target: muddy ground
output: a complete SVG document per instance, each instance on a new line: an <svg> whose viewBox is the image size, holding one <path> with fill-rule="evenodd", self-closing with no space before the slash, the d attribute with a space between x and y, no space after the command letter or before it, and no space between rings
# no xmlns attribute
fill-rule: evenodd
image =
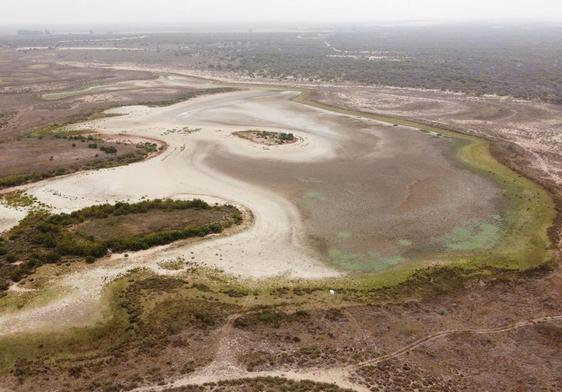
<svg viewBox="0 0 562 392"><path fill-rule="evenodd" d="M444 125L450 128L472 133L499 141L514 143L523 151L517 151L518 157L522 162L521 166L528 166L535 173L534 177L539 177L560 187L562 183L562 106L519 100L507 97L468 97L464 95L430 90L389 88L390 87L355 87L353 88L325 88L314 90L313 99L324 102L364 111L419 119Z"/></svg>

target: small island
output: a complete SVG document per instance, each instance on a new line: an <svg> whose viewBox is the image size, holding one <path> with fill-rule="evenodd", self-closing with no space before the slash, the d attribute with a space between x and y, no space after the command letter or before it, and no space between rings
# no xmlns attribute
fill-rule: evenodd
<svg viewBox="0 0 562 392"><path fill-rule="evenodd" d="M291 144L297 142L298 138L292 133L288 132L278 132L258 130L248 130L244 131L233 132L234 135L258 144L269 146L276 145Z"/></svg>

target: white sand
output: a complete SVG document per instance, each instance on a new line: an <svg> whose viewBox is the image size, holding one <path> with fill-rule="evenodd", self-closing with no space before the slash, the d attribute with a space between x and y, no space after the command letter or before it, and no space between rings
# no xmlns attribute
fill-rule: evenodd
<svg viewBox="0 0 562 392"><path fill-rule="evenodd" d="M100 314L99 297L104 285L134 267L143 266L159 272L158 262L180 256L203 265L218 268L230 274L248 278L261 278L277 276L314 279L340 275L321 262L317 254L305 244L300 215L294 205L278 195L219 172L207 166L204 159L218 149L224 149L235 155L260 159L307 162L329 159L335 156L335 117L340 116L291 102L294 92L256 90L205 96L163 108L129 107L112 110L128 115L87 122L74 127L94 128L103 133L158 138L169 144L168 150L155 158L126 166L80 173L25 186L28 193L60 212L68 212L98 203L124 201L139 201L141 197L190 199L197 197L213 202L227 202L252 211L255 223L246 230L230 236L223 236L181 246L169 246L131 254L128 258L117 255L54 281L52 285L64 288L64 294L46 305L0 315L0 335L26 330L51 328L55 329L89 323ZM299 143L266 147L233 136L231 132L248 129L290 130L303 140ZM0 212L0 221L5 229L15 224L22 216L4 207ZM169 129L203 128L193 133L165 133Z"/></svg>
<svg viewBox="0 0 562 392"><path fill-rule="evenodd" d="M16 225L19 221L25 217L27 213L26 209L17 209L8 207L4 204L0 203L0 233L8 230L12 227Z"/></svg>

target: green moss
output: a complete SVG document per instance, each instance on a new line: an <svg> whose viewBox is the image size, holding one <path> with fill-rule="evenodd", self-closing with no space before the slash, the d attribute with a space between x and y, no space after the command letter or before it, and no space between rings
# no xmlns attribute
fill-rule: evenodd
<svg viewBox="0 0 562 392"><path fill-rule="evenodd" d="M490 152L490 142L484 139L403 118L340 108L311 100L309 90L302 90L301 94L294 100L308 105L340 113L368 118L383 122L411 127L424 132L450 138L458 143L457 158L467 169L491 179L502 189L504 204L501 214L501 222L485 222L476 227L457 228L445 240L445 251L432 258L440 263L462 264L477 269L484 266L521 270L538 266L549 261L552 256L550 241L548 235L548 229L554 222L556 211L552 197L544 188L519 174L497 161ZM393 270L388 282L402 281L417 268L427 263L421 259L410 259L407 264ZM336 258L340 260L352 257L338 254Z"/></svg>

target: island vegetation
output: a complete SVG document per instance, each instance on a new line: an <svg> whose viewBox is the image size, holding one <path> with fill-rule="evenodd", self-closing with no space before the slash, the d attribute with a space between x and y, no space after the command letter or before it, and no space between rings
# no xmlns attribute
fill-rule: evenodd
<svg viewBox="0 0 562 392"><path fill-rule="evenodd" d="M259 130L249 130L245 131L239 131L234 133L234 135L239 137L253 142L259 144L268 145L266 146L289 144L294 143L298 140L293 133L289 132L278 132Z"/></svg>

